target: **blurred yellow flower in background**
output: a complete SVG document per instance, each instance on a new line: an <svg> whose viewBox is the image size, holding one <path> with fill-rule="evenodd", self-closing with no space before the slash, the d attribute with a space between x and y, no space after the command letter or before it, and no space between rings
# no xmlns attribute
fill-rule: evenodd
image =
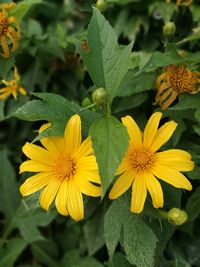
<svg viewBox="0 0 200 267"><path fill-rule="evenodd" d="M192 190L192 185L184 175L179 172L182 171L191 171L194 167L194 163L191 159L191 155L183 150L177 149L171 149L161 152L157 152L163 144L164 144L169 140L176 128L177 124L173 121L168 122L158 128L162 113L156 111L150 118L146 126L143 134L134 120L129 116L123 117L122 122L127 128L130 139L128 150L121 164L118 169L117 174L120 175L110 192L109 197L111 199L117 198L127 191L132 186L131 211L137 213L142 212L147 195L147 190L150 193L154 207L159 208L163 206L164 202L162 187L156 177L178 188L182 188L188 190Z"/></svg>
<svg viewBox="0 0 200 267"><path fill-rule="evenodd" d="M13 16L9 16L7 10L14 8L16 4L15 3L11 3L9 4L1 4L0 19L0 41L3 51L4 52L0 54L5 58L7 58L10 56L9 43L10 41L12 45L13 46L12 51L15 51L18 47L19 46L20 30L19 24L15 17Z"/></svg>
<svg viewBox="0 0 200 267"><path fill-rule="evenodd" d="M27 95L27 91L20 85L20 76L19 74L16 66L14 66L14 79L9 81L3 80L0 81L7 87L0 88L0 99L5 99L11 95L13 95L14 99L17 100L17 96L19 92L20 93L23 95Z"/></svg>
<svg viewBox="0 0 200 267"><path fill-rule="evenodd" d="M165 68L164 69L163 73L158 77L156 81L156 85L157 93L155 99L155 104L159 104L160 105L162 109L166 109L172 104L179 94L183 93L187 93L194 94L200 91L200 72L194 72L187 68L187 66L183 65L170 65Z"/></svg>
<svg viewBox="0 0 200 267"><path fill-rule="evenodd" d="M57 136L55 137L46 137L41 139L41 142L44 148L34 144L26 143L23 148L24 154L31 159L22 163L20 167L20 173L28 171L29 172L38 172L36 174L26 180L20 187L20 191L23 196L27 196L43 189L40 196L40 205L47 211L55 198L55 205L59 213L65 216L70 215L75 220L80 220L84 218L84 210L82 193L89 196L97 197L101 195L101 188L94 184L100 184L100 179L96 159L93 154L92 143L90 137L86 138L82 143L81 130L81 121L79 115L75 115L71 117L66 126L64 137ZM50 126L46 124L43 129Z"/></svg>
<svg viewBox="0 0 200 267"><path fill-rule="evenodd" d="M176 5L177 7L182 6L188 6L192 4L193 0L176 0ZM171 0L166 0L166 3L171 3Z"/></svg>

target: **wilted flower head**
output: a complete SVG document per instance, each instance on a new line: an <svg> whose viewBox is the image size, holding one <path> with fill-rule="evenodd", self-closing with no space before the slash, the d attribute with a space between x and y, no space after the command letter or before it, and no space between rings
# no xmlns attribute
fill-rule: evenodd
<svg viewBox="0 0 200 267"><path fill-rule="evenodd" d="M182 6L188 6L192 4L193 0L176 0L176 5L177 7ZM166 0L166 3L170 3L172 1L170 0Z"/></svg>
<svg viewBox="0 0 200 267"><path fill-rule="evenodd" d="M14 99L17 100L17 94L20 93L23 95L26 95L27 93L26 89L23 88L20 83L20 76L19 74L16 66L14 66L14 79L9 81L3 80L1 81L6 87L0 89L0 99L5 99L11 95L13 95Z"/></svg>
<svg viewBox="0 0 200 267"><path fill-rule="evenodd" d="M182 65L175 66L177 65L170 65L166 67L161 75L157 78L156 83L157 94L155 100L155 104L159 104L160 105L162 109L167 109L173 102L179 94L187 92L188 93L193 94L197 93L200 89L200 72L194 72L187 68L188 67L182 64Z"/></svg>
<svg viewBox="0 0 200 267"><path fill-rule="evenodd" d="M10 52L8 42L9 41L11 42L13 46L12 51L14 51L18 48L20 35L20 31L19 24L15 17L13 16L9 16L7 9L8 10L14 8L16 4L15 3L11 3L9 4L3 4L1 5L0 18L0 41L3 51L4 52L0 54L4 57L7 58L10 56Z"/></svg>

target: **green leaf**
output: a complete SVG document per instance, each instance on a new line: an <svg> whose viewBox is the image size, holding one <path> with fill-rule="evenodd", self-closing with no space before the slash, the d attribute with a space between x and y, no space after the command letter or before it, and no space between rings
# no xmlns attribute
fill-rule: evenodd
<svg viewBox="0 0 200 267"><path fill-rule="evenodd" d="M154 258L157 239L155 235L151 229L146 225L142 219L142 218L137 215L132 215L129 219L124 222L124 247L127 257L127 258L130 262L130 263L134 264L138 267L151 267L155 266L154 263Z"/></svg>
<svg viewBox="0 0 200 267"><path fill-rule="evenodd" d="M139 73L144 72L150 72L155 70L160 67L169 66L167 65L174 64L183 63L184 61L184 59L180 56L178 54L175 47L171 45L168 45L168 48L166 53L162 53L158 51L153 52L151 57L147 63L139 72Z"/></svg>
<svg viewBox="0 0 200 267"><path fill-rule="evenodd" d="M199 210L200 204L200 187L197 187L195 191L190 197L187 203L186 208L186 212L188 213L189 219L187 220L191 221L195 219L199 216L200 212L200 208Z"/></svg>
<svg viewBox="0 0 200 267"><path fill-rule="evenodd" d="M63 135L67 120L73 115L80 112L80 107L76 104L67 100L67 99L59 95L51 93L35 93L34 95L43 100L33 100L28 102L24 105L16 110L12 115L17 118L22 120L33 121L47 121L52 123L52 127L48 129L43 133L38 136L34 141L36 141L45 136L54 135L54 136ZM84 110L80 115L82 119L82 124L84 133L85 133L84 129L88 129L92 121L98 118L100 115L97 113L92 112L88 110Z"/></svg>
<svg viewBox="0 0 200 267"><path fill-rule="evenodd" d="M16 180L15 173L11 164L8 158L7 153L5 150L1 150L0 153L1 170L0 177L0 211L4 213L6 217L6 219L10 220L15 212L19 202L19 195Z"/></svg>
<svg viewBox="0 0 200 267"><path fill-rule="evenodd" d="M177 110L194 109L199 108L200 96L200 94L195 95L191 95L186 93L185 94L181 94L179 97L179 102L174 106L169 109L171 110Z"/></svg>
<svg viewBox="0 0 200 267"><path fill-rule="evenodd" d="M122 97L123 96L129 96L132 94L134 94L150 90L155 87L155 82L157 75L157 73L155 72L150 73L146 72L139 73L137 76L135 70L129 70L122 81L119 88L117 95L118 96Z"/></svg>
<svg viewBox="0 0 200 267"><path fill-rule="evenodd" d="M114 254L112 258L108 263L108 267L132 267L132 264L130 264L122 253L118 252Z"/></svg>
<svg viewBox="0 0 200 267"><path fill-rule="evenodd" d="M13 8L10 12L9 10L9 15L12 16L13 16L19 21L23 20L22 19L33 5L42 3L42 0L24 0L26 1L22 1L15 6L15 8Z"/></svg>
<svg viewBox="0 0 200 267"><path fill-rule="evenodd" d="M86 241L87 246L89 255L91 256L93 255L103 246L105 242L104 237L104 226L103 222L104 218L104 212L103 207L100 211L100 208L93 217L86 222L83 229L84 229L84 234Z"/></svg>
<svg viewBox="0 0 200 267"><path fill-rule="evenodd" d="M61 265L60 267L94 267L103 267L103 265L94 258L90 257L80 257L79 252L78 250L72 250L68 252L67 252L62 260Z"/></svg>
<svg viewBox="0 0 200 267"><path fill-rule="evenodd" d="M129 140L127 131L125 127L114 117L110 116L111 117L103 117L98 120L91 125L90 132L91 137L93 144L94 151L97 159L103 190L103 194L104 196L115 175L117 168L121 162L124 155L127 149Z"/></svg>
<svg viewBox="0 0 200 267"><path fill-rule="evenodd" d="M114 254L116 247L119 241L122 229L122 225L125 220L129 217L128 203L127 203L120 198L119 198L114 201L113 202L107 211L105 218L104 226L105 232L105 240L108 251L110 258Z"/></svg>
<svg viewBox="0 0 200 267"><path fill-rule="evenodd" d="M130 63L132 44L125 46L119 46L118 44L117 37L113 29L105 19L98 9L93 8L93 15L91 21L89 25L87 34L89 50L87 51L84 50L81 45L83 40L76 41L77 48L95 85L96 88L103 87L107 90L109 102L111 104L114 97L115 97L121 82L128 70Z"/></svg>
<svg viewBox="0 0 200 267"><path fill-rule="evenodd" d="M198 26L197 28L193 29L193 33L187 37L177 43L178 45L181 44L192 41L197 40L199 40L200 38L200 27Z"/></svg>
<svg viewBox="0 0 200 267"><path fill-rule="evenodd" d="M27 244L27 243L25 240L17 238L9 240L5 248L0 248L0 267L11 267L15 264L14 263L25 248Z"/></svg>
<svg viewBox="0 0 200 267"><path fill-rule="evenodd" d="M6 81L9 72L13 66L14 64L14 57L11 56L11 57L7 59L3 58L0 55L0 78L5 79Z"/></svg>

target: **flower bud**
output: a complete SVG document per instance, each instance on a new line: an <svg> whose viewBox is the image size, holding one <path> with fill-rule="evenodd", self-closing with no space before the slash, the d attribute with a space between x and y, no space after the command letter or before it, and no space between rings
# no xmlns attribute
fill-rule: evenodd
<svg viewBox="0 0 200 267"><path fill-rule="evenodd" d="M90 99L87 97L85 97L82 101L81 105L82 105L83 108L90 106L92 104Z"/></svg>
<svg viewBox="0 0 200 267"><path fill-rule="evenodd" d="M173 36L174 35L176 30L176 26L175 26L174 22L167 22L163 27L163 32L164 36L169 37L169 36Z"/></svg>
<svg viewBox="0 0 200 267"><path fill-rule="evenodd" d="M107 100L107 96L106 91L104 88L99 88L95 90L92 94L92 99L95 104L99 106L103 105L105 104Z"/></svg>
<svg viewBox="0 0 200 267"><path fill-rule="evenodd" d="M181 225L185 223L187 221L188 217L187 213L185 211L178 208L172 208L167 214L168 221L172 223L173 224L177 225Z"/></svg>
<svg viewBox="0 0 200 267"><path fill-rule="evenodd" d="M96 6L101 12L105 11L106 7L106 2L103 0L98 0L96 4Z"/></svg>

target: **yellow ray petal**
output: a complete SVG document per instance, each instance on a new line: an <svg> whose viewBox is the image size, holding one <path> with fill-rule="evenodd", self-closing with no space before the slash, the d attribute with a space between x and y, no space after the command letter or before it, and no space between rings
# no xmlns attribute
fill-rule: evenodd
<svg viewBox="0 0 200 267"><path fill-rule="evenodd" d="M137 173L137 174L134 180L132 187L132 191L131 206L131 211L135 213L141 213L144 207L144 205L147 195L147 191L146 180L142 173Z"/></svg>
<svg viewBox="0 0 200 267"><path fill-rule="evenodd" d="M49 172L44 172L46 173L39 173L35 175L32 176L25 181L20 187L20 192L23 196L27 196L34 193L38 191L45 186L50 182L52 178Z"/></svg>
<svg viewBox="0 0 200 267"><path fill-rule="evenodd" d="M126 171L129 166L128 167L127 161L128 160L124 159L119 166L115 174L116 175L118 175L125 171Z"/></svg>
<svg viewBox="0 0 200 267"><path fill-rule="evenodd" d="M61 180L57 179L53 179L44 189L40 195L40 204L43 209L48 210L51 204L56 196L58 191L61 184Z"/></svg>
<svg viewBox="0 0 200 267"><path fill-rule="evenodd" d="M35 161L43 163L46 165L51 165L55 162L54 161L56 158L54 154L50 153L45 149L37 145L33 144L27 142L23 147L22 150L25 155L29 158Z"/></svg>
<svg viewBox="0 0 200 267"><path fill-rule="evenodd" d="M67 209L68 211L70 216L76 221L78 221L84 218L84 213L83 200L82 195L80 191L77 187L75 183L73 183L70 179L68 185L69 186L68 191L69 192L67 204Z"/></svg>
<svg viewBox="0 0 200 267"><path fill-rule="evenodd" d="M134 146L135 147L141 147L142 145L142 137L141 132L138 126L134 120L133 120L131 116L127 116L122 118L122 122L127 128L130 139Z"/></svg>
<svg viewBox="0 0 200 267"><path fill-rule="evenodd" d="M8 91L4 93L1 93L0 95L0 99L6 99L10 94L11 96L11 92L9 91Z"/></svg>
<svg viewBox="0 0 200 267"><path fill-rule="evenodd" d="M79 170L78 172L78 176L79 174L81 178L82 176L86 178L89 182L93 182L99 184L101 183L100 178L98 171L99 170L91 171L87 171Z"/></svg>
<svg viewBox="0 0 200 267"><path fill-rule="evenodd" d="M67 180L63 180L58 191L55 201L55 205L58 211L61 215L66 216L68 215L68 212L66 207L67 207L68 190L68 182Z"/></svg>
<svg viewBox="0 0 200 267"><path fill-rule="evenodd" d="M20 173L28 171L26 172L36 172L47 171L51 171L51 169L49 165L42 163L37 162L33 160L28 160L24 162L20 165Z"/></svg>
<svg viewBox="0 0 200 267"><path fill-rule="evenodd" d="M18 91L23 95L27 95L27 93L26 89L22 88L24 87L19 87Z"/></svg>
<svg viewBox="0 0 200 267"><path fill-rule="evenodd" d="M171 160L178 160L176 159L185 160L190 160L191 158L191 157L190 153L187 152L183 150L179 149L168 149L170 150L161 151L163 152L158 152L155 154L156 158L160 159Z"/></svg>
<svg viewBox="0 0 200 267"><path fill-rule="evenodd" d="M146 178L146 182L147 188L150 194L152 199L153 205L155 208L159 208L163 207L164 202L163 195L162 187L161 186L157 179L150 173L147 173L145 174Z"/></svg>
<svg viewBox="0 0 200 267"><path fill-rule="evenodd" d="M64 138L62 137L45 137L40 140L41 144L52 154L56 157L59 157L61 155L66 154L65 143Z"/></svg>
<svg viewBox="0 0 200 267"><path fill-rule="evenodd" d="M172 91L170 96L166 101L161 104L162 109L164 110L168 108L174 101L177 97L178 95L179 94L175 91Z"/></svg>
<svg viewBox="0 0 200 267"><path fill-rule="evenodd" d="M89 171L92 170L98 170L98 167L95 156L91 155L93 156L82 157L84 158L77 159L77 168L81 170Z"/></svg>
<svg viewBox="0 0 200 267"><path fill-rule="evenodd" d="M188 179L182 174L176 170L168 168L168 167L158 164L152 169L153 174L160 179L172 185L177 188L180 188L188 190L192 190L192 186Z"/></svg>
<svg viewBox="0 0 200 267"><path fill-rule="evenodd" d="M17 100L17 92L15 91L13 91L12 94L15 101Z"/></svg>
<svg viewBox="0 0 200 267"><path fill-rule="evenodd" d="M128 169L130 170L125 171L117 180L113 186L109 194L109 198L111 199L115 199L117 198L127 191L131 186L131 184L132 184L136 174L136 170Z"/></svg>
<svg viewBox="0 0 200 267"><path fill-rule="evenodd" d="M91 139L90 137L89 137L85 139L77 151L75 155L75 158L78 158L85 157L93 153L93 151Z"/></svg>
<svg viewBox="0 0 200 267"><path fill-rule="evenodd" d="M150 118L145 128L144 132L143 145L148 148L149 147L150 147L154 139L157 132L160 120L162 116L162 113L160 112L155 112Z"/></svg>
<svg viewBox="0 0 200 267"><path fill-rule="evenodd" d="M101 196L102 191L101 188L102 187L96 186L92 184L88 181L87 177L83 176L80 174L74 176L73 180L76 185L82 193L89 196L96 197Z"/></svg>
<svg viewBox="0 0 200 267"><path fill-rule="evenodd" d="M70 154L72 154L76 153L79 148L81 144L81 121L80 116L76 114L77 115L72 116L69 120L66 127L65 132L65 140L67 152Z"/></svg>
<svg viewBox="0 0 200 267"><path fill-rule="evenodd" d="M180 159L173 159L171 160L167 159L168 160L163 159L160 159L156 160L156 163L178 171L190 171L194 169L194 162L190 160Z"/></svg>
<svg viewBox="0 0 200 267"><path fill-rule="evenodd" d="M5 35L1 35L1 42L3 50L4 53L2 54L1 55L6 58L9 58L10 54L9 49L7 42L6 37Z"/></svg>
<svg viewBox="0 0 200 267"><path fill-rule="evenodd" d="M174 132L177 126L177 123L173 122L175 121L171 121L164 124L164 125L160 127L156 134L152 143L150 147L150 149L152 152L156 152L160 147L168 141Z"/></svg>

